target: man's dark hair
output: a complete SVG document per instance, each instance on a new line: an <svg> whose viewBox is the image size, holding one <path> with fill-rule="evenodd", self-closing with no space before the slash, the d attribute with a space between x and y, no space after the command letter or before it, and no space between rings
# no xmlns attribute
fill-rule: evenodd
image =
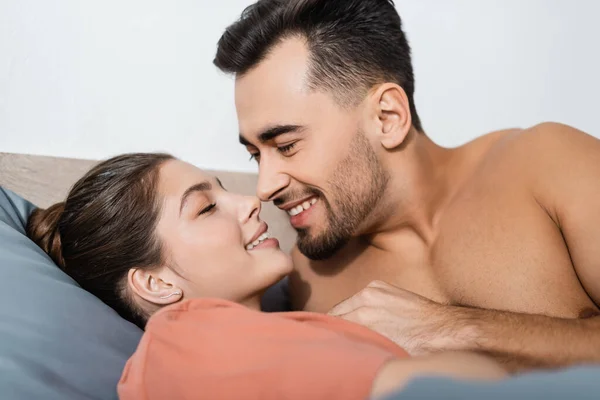
<svg viewBox="0 0 600 400"><path fill-rule="evenodd" d="M408 97L413 125L418 131L423 131L414 103L414 79L409 45L401 27L401 20L391 0L260 0L244 10L240 19L228 27L218 42L218 48L214 63L220 70L241 76L259 64L278 43L287 38L298 36L306 40L310 55L309 85L312 89L323 88L331 90L340 104L355 103L362 99L369 89L379 83L394 82L403 88Z"/></svg>

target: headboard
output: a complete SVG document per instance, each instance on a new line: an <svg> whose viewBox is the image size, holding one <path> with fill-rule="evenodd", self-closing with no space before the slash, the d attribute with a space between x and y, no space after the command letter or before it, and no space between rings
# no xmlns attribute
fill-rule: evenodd
<svg viewBox="0 0 600 400"><path fill-rule="evenodd" d="M0 185L17 193L38 206L43 208L65 199L70 187L98 161L20 154L0 153ZM263 204L261 216L269 225L269 231L279 239L282 249L289 251L295 240L295 234L283 212L270 204ZM218 176L228 190L245 194L254 194L258 176L254 174L218 171L210 171L210 173Z"/></svg>

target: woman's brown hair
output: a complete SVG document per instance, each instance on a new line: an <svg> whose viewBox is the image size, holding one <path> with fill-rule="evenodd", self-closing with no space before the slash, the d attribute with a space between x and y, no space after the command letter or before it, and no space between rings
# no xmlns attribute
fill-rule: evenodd
<svg viewBox="0 0 600 400"><path fill-rule="evenodd" d="M159 153L136 153L118 156L102 162L93 168L72 187L65 202L56 204L46 209L36 209L28 220L27 235L45 251L49 254L56 264L76 281L81 287L95 295L125 318L143 328L148 316L134 301L128 290L127 275L131 268L154 269L164 263L162 247L154 232L159 219L161 207L157 187L160 167L164 162L174 159L171 155Z"/></svg>

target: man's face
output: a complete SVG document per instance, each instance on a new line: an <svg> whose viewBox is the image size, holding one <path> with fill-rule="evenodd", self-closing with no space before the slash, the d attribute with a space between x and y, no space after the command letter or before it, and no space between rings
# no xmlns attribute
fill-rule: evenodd
<svg viewBox="0 0 600 400"><path fill-rule="evenodd" d="M368 129L363 120L364 111L361 106L342 108L327 90L309 90L307 83L309 54L302 40L293 38L285 41L273 49L266 59L255 68L236 80L236 105L240 129L240 140L259 163L259 178L257 194L264 201L270 201L288 213L292 225L298 233L297 245L300 251L311 259L327 259L346 244L350 238L360 230L384 193L388 177L364 131Z"/></svg>

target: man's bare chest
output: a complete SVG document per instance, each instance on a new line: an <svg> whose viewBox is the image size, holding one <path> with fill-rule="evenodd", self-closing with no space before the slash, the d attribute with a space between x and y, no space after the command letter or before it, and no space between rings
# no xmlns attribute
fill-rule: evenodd
<svg viewBox="0 0 600 400"><path fill-rule="evenodd" d="M310 263L299 272L305 289L302 302L306 310L324 312L360 290L373 280L381 280L441 303L565 317L577 317L580 312L594 306L582 288L572 266L568 250L556 225L540 210L507 206L506 208L475 209L450 215L444 222L433 244L429 246L412 243L400 243L390 252L367 246L352 257L331 261L326 265ZM336 274L323 273L328 269L336 269Z"/></svg>

